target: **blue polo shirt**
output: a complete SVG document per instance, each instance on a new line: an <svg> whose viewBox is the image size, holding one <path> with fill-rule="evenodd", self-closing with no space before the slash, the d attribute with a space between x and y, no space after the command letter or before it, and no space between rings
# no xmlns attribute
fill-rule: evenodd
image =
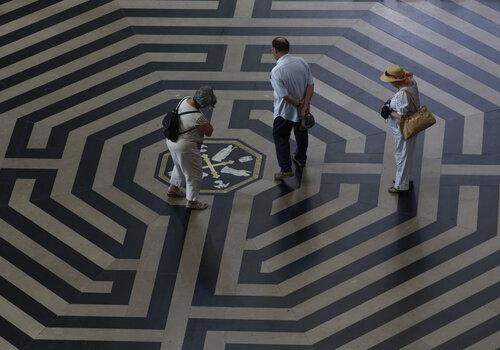
<svg viewBox="0 0 500 350"><path fill-rule="evenodd" d="M309 67L304 59L286 54L277 60L275 67L272 69L270 78L272 86L274 90L274 118L280 116L287 120L295 122L299 122L299 111L295 106L285 101L283 97L288 95L298 100L303 100L307 86L315 84Z"/></svg>

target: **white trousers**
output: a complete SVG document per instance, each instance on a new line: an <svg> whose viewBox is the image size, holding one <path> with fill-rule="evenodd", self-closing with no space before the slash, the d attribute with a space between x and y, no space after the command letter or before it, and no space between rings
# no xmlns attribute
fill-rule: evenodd
<svg viewBox="0 0 500 350"><path fill-rule="evenodd" d="M179 187L183 186L182 185L184 179L186 183L186 199L189 201L197 201L198 199L202 178L202 162L200 150L197 143L189 141L179 140L176 142L167 141L167 146L170 152L174 165L173 171L170 180L170 184Z"/></svg>
<svg viewBox="0 0 500 350"><path fill-rule="evenodd" d="M399 129L399 119L389 117L389 122L395 141L395 156L396 170L394 188L405 191L409 189L410 177L412 173L415 155L416 135L408 140L405 140Z"/></svg>

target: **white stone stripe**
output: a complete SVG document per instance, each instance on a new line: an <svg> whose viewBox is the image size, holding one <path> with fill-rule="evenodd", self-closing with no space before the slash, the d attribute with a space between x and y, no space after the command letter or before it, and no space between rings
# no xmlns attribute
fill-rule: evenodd
<svg viewBox="0 0 500 350"><path fill-rule="evenodd" d="M397 12L380 4L377 4L372 7L370 11L382 17L421 38L440 47L475 66L490 73L491 74L500 77L500 66L494 62L467 48L424 26ZM495 98L497 99L491 98L492 101L498 101L499 97ZM383 43L388 46L391 47L388 43ZM406 54L411 54L407 50ZM494 90L488 87L489 90Z"/></svg>
<svg viewBox="0 0 500 350"><path fill-rule="evenodd" d="M359 185L341 184L338 197L312 210L274 228L254 238L247 240L250 242L247 249L261 249L279 240L284 238L293 233L312 224L345 208L350 205L355 203L358 197L359 189Z"/></svg>
<svg viewBox="0 0 500 350"><path fill-rule="evenodd" d="M500 165L491 165L469 164L442 164L442 175L462 175L485 176L500 176Z"/></svg>
<svg viewBox="0 0 500 350"><path fill-rule="evenodd" d="M464 88L492 102L500 100L500 93L479 81L440 61L384 32L365 22L360 22L353 28L356 30L375 41L382 43L386 46L391 48L409 59L450 80L455 82ZM449 101L445 104L451 105L464 106L459 109L463 115L472 115L481 113L480 110L465 103L452 95L441 90L435 89L431 96L435 97L439 101ZM469 62L479 62L473 57L465 59ZM419 78L418 72L414 72L416 77ZM386 67L380 68L382 72ZM430 91L430 83L428 87Z"/></svg>
<svg viewBox="0 0 500 350"><path fill-rule="evenodd" d="M134 329L119 329L97 328L55 328L49 327L44 329L41 333L36 336L36 339L53 340L77 340L100 341L133 342L161 342L164 330Z"/></svg>
<svg viewBox="0 0 500 350"><path fill-rule="evenodd" d="M489 309L488 306L495 303L495 301L478 308L454 321L453 321L425 336L420 339L434 348L459 335L466 332L472 328L496 316L497 314ZM500 275L500 267L489 272L487 276L493 280L497 280ZM480 287L476 284L470 286L478 292L480 291ZM407 350L412 349L412 344L409 344L402 349ZM463 289L468 286L462 286ZM436 311L443 307L441 306Z"/></svg>
<svg viewBox="0 0 500 350"><path fill-rule="evenodd" d="M464 128L463 139L462 154L475 154L479 155L482 154L483 141L484 121L484 113L473 116L468 116L464 118Z"/></svg>
<svg viewBox="0 0 500 350"><path fill-rule="evenodd" d="M34 241L30 239L28 235L22 233L4 221L0 219L0 236L23 253L76 289L82 292L95 293L111 293L112 282L106 281L93 281L75 268Z"/></svg>
<svg viewBox="0 0 500 350"><path fill-rule="evenodd" d="M323 166L322 173L343 174L380 174L382 171L382 164L360 163L327 163Z"/></svg>
<svg viewBox="0 0 500 350"><path fill-rule="evenodd" d="M428 2L417 2L405 0L406 3L415 8L432 17L437 19L451 27L471 37L496 50L500 50L500 39L496 36L458 17Z"/></svg>
<svg viewBox="0 0 500 350"><path fill-rule="evenodd" d="M40 332L44 329L44 325L41 324L2 296L0 294L0 316L6 319L10 323L17 328L21 330L29 336L29 337L34 338ZM3 346L1 350L4 350Z"/></svg>
<svg viewBox="0 0 500 350"><path fill-rule="evenodd" d="M253 11L255 4L255 0L241 0L237 1L235 10L233 18L250 18L252 17Z"/></svg>
<svg viewBox="0 0 500 350"><path fill-rule="evenodd" d="M70 228L39 208L30 201L30 197L32 193L35 181L32 179L17 179L14 187L9 204L13 209L26 216L32 221L64 244L85 256L91 261L101 268L105 268L114 261L114 257Z"/></svg>
<svg viewBox="0 0 500 350"><path fill-rule="evenodd" d="M9 68L0 70L0 79L3 79L12 75L13 72L21 72L30 67L46 62L51 59L93 42L98 38L101 38L125 28L129 27L129 25L125 19L121 19L103 26L95 30L63 43L57 46L48 48L41 52L32 55L23 59L18 60L7 67Z"/></svg>
<svg viewBox="0 0 500 350"><path fill-rule="evenodd" d="M5 339L4 338L0 336L0 348L3 350L17 350L19 349L13 346L15 345L13 345Z"/></svg>
<svg viewBox="0 0 500 350"><path fill-rule="evenodd" d="M207 58L207 53L185 53L177 52L179 53L173 52L149 52L148 55L152 62L181 62L185 63L189 62L196 63L202 63L206 62Z"/></svg>
<svg viewBox="0 0 500 350"><path fill-rule="evenodd" d="M442 155L445 129L445 124L443 120L437 117L437 123L425 131L424 145L420 175L420 184L418 204L418 216L426 217L437 221L438 212L441 164L441 159Z"/></svg>
<svg viewBox="0 0 500 350"><path fill-rule="evenodd" d="M369 10L375 3L368 1L358 1L354 2L348 1L284 1L273 1L272 3L271 10L300 10L307 11L311 10L320 11L335 11L358 10Z"/></svg>
<svg viewBox="0 0 500 350"><path fill-rule="evenodd" d="M35 12L17 19L6 24L0 26L0 33L9 33L29 25L45 19L59 13L85 2L84 0L65 0L65 1L56 3L49 6L43 8ZM0 14L5 13L0 6ZM17 5L21 1L17 0L15 2Z"/></svg>
<svg viewBox="0 0 500 350"><path fill-rule="evenodd" d="M232 44L241 45L270 45L275 36L271 35L265 36L251 36L229 35L225 36L215 35L198 36L192 35L147 35L139 34L135 36L140 43L165 44L222 44L228 45ZM341 37L335 36L288 36L287 39L295 45L312 45L331 46ZM269 77L267 74L267 80Z"/></svg>
<svg viewBox="0 0 500 350"><path fill-rule="evenodd" d="M298 25L305 28L312 27L337 28L348 28L355 24L356 19L337 18L333 19L309 18L307 20L296 18L205 18L169 18L166 21L164 18L148 17L128 17L127 20L134 26L149 26L172 27L268 27L272 28L281 27L295 27ZM204 35L192 35L201 43L205 37ZM271 44L272 37L268 44Z"/></svg>
<svg viewBox="0 0 500 350"><path fill-rule="evenodd" d="M246 47L245 45L227 45L226 50L222 71L227 72L237 72L241 71L241 68L244 57L244 54Z"/></svg>
<svg viewBox="0 0 500 350"><path fill-rule="evenodd" d="M125 9L179 9L198 10L203 9L212 10L216 10L219 6L219 1L213 1L209 0L201 1L187 1L189 0L178 1L168 0L170 1L140 0L141 1L133 0L116 0L119 6Z"/></svg>
<svg viewBox="0 0 500 350"><path fill-rule="evenodd" d="M23 7L32 3L36 2L38 0L17 0L15 1L10 1L6 3L0 5L0 12L1 14L5 14Z"/></svg>
<svg viewBox="0 0 500 350"><path fill-rule="evenodd" d="M109 3L72 18L66 20L49 27L2 47L1 58L39 42L52 37L57 34L67 31L92 20L117 10L115 3Z"/></svg>
<svg viewBox="0 0 500 350"><path fill-rule="evenodd" d="M210 209L200 212L192 213L190 219L187 230L176 280L164 333L161 350L178 350L182 349L182 344L189 319L189 313L197 280L198 273L211 215Z"/></svg>
<svg viewBox="0 0 500 350"><path fill-rule="evenodd" d="M500 13L485 5L484 5L478 1L472 0L450 0L457 4L491 21L498 24L500 21Z"/></svg>
<svg viewBox="0 0 500 350"><path fill-rule="evenodd" d="M130 306L127 310L127 317L146 317L151 303L152 294L158 273L159 264L165 241L166 233L169 222L169 217L162 216L148 226L137 270L134 281L134 285L132 289L129 302ZM134 259L129 259L133 261Z"/></svg>

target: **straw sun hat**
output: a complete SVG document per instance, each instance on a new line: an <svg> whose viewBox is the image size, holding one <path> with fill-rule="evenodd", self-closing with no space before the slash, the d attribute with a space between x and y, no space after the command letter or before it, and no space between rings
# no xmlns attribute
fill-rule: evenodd
<svg viewBox="0 0 500 350"><path fill-rule="evenodd" d="M408 72L403 69L400 65L393 64L392 63L380 77L380 80L391 83L392 82L401 81L405 80L408 76Z"/></svg>

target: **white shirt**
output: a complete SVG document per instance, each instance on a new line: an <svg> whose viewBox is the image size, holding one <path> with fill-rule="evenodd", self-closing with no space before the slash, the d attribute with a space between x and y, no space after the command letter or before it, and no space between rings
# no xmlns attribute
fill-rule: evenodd
<svg viewBox="0 0 500 350"><path fill-rule="evenodd" d="M283 98L288 95L299 101L303 99L308 85L313 85L314 83L310 68L304 59L286 54L276 61L276 66L272 69L270 77L274 92L274 118L280 116L288 120L295 122L299 122L299 113L298 108L285 101Z"/></svg>
<svg viewBox="0 0 500 350"><path fill-rule="evenodd" d="M195 127L209 122L202 112L190 105L187 101L189 97L180 103L178 111L180 113L178 114L190 111L196 111L196 113L191 113L179 116L179 132L180 132L178 140L190 141L195 142L199 144L203 142L204 134ZM181 132L194 128L196 128L192 130L184 133Z"/></svg>

